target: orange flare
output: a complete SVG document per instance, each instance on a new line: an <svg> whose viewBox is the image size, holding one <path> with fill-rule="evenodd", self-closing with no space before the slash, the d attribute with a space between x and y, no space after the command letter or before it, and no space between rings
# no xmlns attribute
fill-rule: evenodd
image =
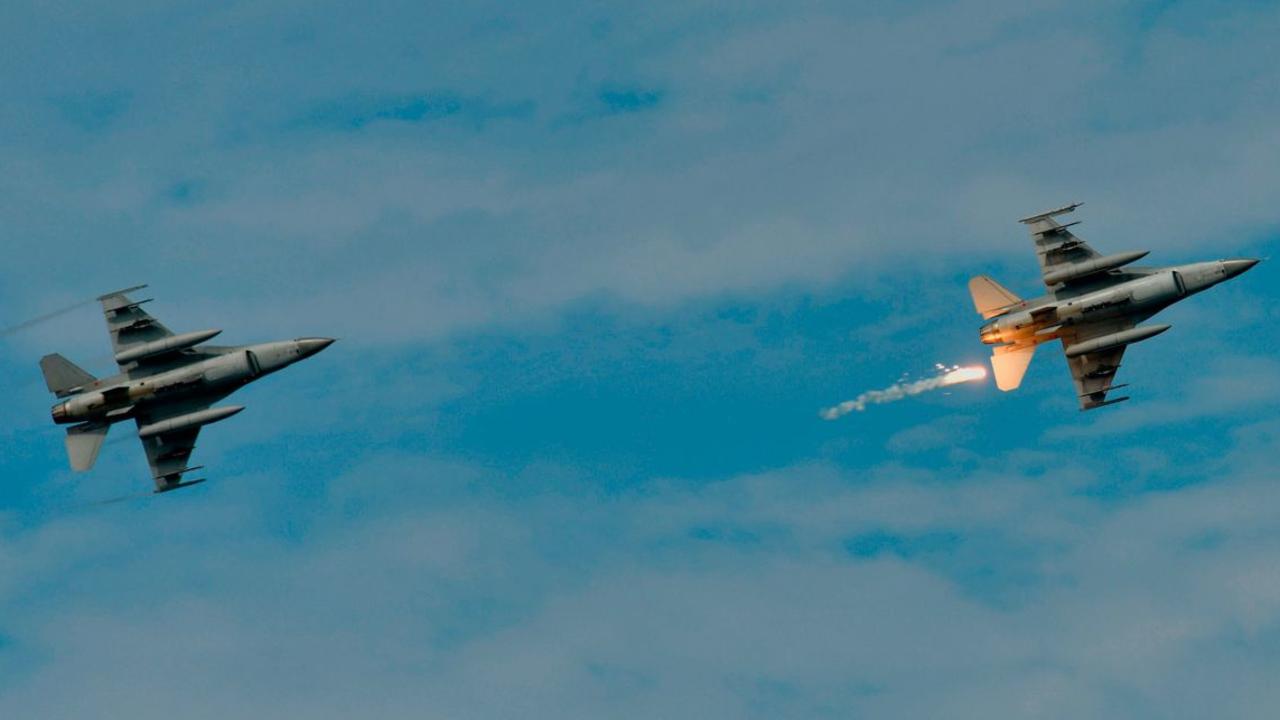
<svg viewBox="0 0 1280 720"><path fill-rule="evenodd" d="M957 368L945 374L942 379L942 385L951 385L983 379L988 375L985 367L979 366L967 367Z"/></svg>

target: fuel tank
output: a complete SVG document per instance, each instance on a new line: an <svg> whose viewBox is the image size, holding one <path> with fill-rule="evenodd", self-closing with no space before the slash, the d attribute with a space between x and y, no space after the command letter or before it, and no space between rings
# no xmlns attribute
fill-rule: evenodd
<svg viewBox="0 0 1280 720"><path fill-rule="evenodd" d="M1133 251L1114 254L1082 262L1067 264L1059 269L1050 269L1043 275L1043 282L1047 285L1059 284L1126 265L1136 261L1148 255L1150 251Z"/></svg>
<svg viewBox="0 0 1280 720"><path fill-rule="evenodd" d="M244 410L244 406L224 406L226 407L210 408L178 416L139 427L138 434L140 438L146 438L161 434L189 429L213 423L230 417Z"/></svg>
<svg viewBox="0 0 1280 720"><path fill-rule="evenodd" d="M209 329L175 335L139 345L121 351L115 355L116 362L122 365L156 355L182 350L205 342L221 333L220 329Z"/></svg>
<svg viewBox="0 0 1280 720"><path fill-rule="evenodd" d="M1145 340L1160 334L1170 329L1171 325L1165 324L1131 328L1131 329L1114 333L1071 345L1065 348L1066 357L1072 358L1089 353L1104 351Z"/></svg>

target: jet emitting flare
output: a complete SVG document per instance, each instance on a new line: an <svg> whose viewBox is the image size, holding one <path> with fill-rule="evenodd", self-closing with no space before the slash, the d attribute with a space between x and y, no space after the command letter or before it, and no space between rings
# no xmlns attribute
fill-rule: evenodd
<svg viewBox="0 0 1280 720"><path fill-rule="evenodd" d="M959 367L939 364L935 366L938 374L932 377L912 382L899 382L885 389L867 391L857 397L821 411L820 416L827 420L835 420L854 411L863 412L868 405L889 403L944 387L984 379L988 373L983 366Z"/></svg>

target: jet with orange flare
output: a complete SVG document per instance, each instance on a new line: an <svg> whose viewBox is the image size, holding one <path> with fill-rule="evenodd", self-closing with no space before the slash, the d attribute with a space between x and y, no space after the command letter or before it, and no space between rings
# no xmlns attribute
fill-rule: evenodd
<svg viewBox="0 0 1280 720"><path fill-rule="evenodd" d="M1129 400L1125 397L1108 399L1108 392L1125 386L1112 384L1128 346L1170 330L1169 324L1141 325L1168 306L1246 272L1260 261L1252 258L1225 259L1164 267L1142 267L1130 265L1148 254L1145 250L1102 255L1069 229L1079 222L1060 223L1056 218L1075 211L1081 202L1021 219L1031 232L1047 294L1025 301L986 274L970 279L969 288L977 312L987 321L980 328L981 341L994 347L991 361L997 385L1004 392L1018 388L1038 345L1056 340L1062 344L1083 411Z"/></svg>

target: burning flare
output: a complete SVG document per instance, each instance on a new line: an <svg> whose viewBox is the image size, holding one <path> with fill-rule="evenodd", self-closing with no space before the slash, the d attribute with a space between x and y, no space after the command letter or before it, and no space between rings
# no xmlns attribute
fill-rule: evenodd
<svg viewBox="0 0 1280 720"><path fill-rule="evenodd" d="M854 411L863 412L868 405L889 403L944 387L983 379L988 375L985 367L980 366L964 367L935 365L938 374L933 377L911 382L899 382L885 389L867 391L857 397L821 411L820 416L827 420L835 420Z"/></svg>

